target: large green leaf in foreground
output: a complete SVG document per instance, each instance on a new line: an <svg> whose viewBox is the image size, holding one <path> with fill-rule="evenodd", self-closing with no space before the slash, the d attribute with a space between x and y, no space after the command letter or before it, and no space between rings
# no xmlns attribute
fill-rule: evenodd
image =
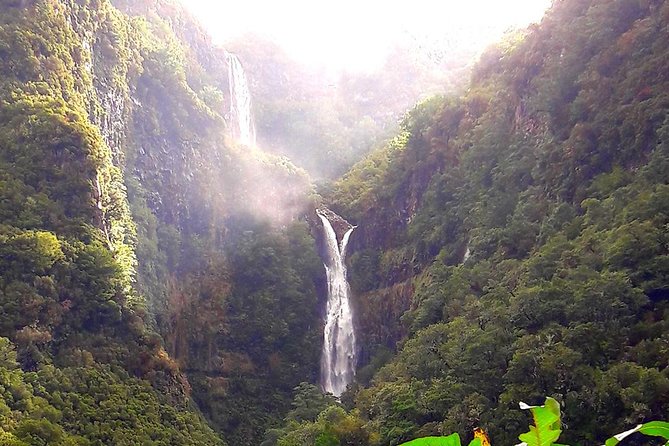
<svg viewBox="0 0 669 446"><path fill-rule="evenodd" d="M544 406L537 406L533 407L522 405L520 407L529 409L532 413L534 421L534 425L530 427L530 431L519 436L520 440L529 446L548 446L553 444L559 437L561 433L560 424L560 412L559 403L551 397L547 398Z"/></svg>
<svg viewBox="0 0 669 446"><path fill-rule="evenodd" d="M606 441L605 446L615 446L627 437L637 432L639 432L645 435L650 436L660 437L668 441L664 444L669 446L669 422L657 421L652 421L647 423L639 425L632 429L614 436L610 438Z"/></svg>
<svg viewBox="0 0 669 446"><path fill-rule="evenodd" d="M416 439L406 443L399 446L460 446L461 444L459 434L455 433L445 437L427 437ZM481 446L481 441L478 437L470 442L468 446Z"/></svg>

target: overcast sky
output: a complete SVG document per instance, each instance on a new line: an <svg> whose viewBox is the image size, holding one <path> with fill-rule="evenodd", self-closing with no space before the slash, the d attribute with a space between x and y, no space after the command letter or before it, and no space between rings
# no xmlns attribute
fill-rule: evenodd
<svg viewBox="0 0 669 446"><path fill-rule="evenodd" d="M342 0L334 1L300 0L269 1L263 0L182 0L185 6L195 14L210 32L217 43L224 43L247 32L257 33L274 40L295 58L306 63L317 64L335 70L345 69L351 71L372 69L383 60L389 47L399 41L416 40L443 41L453 45L472 45L482 47L497 40L508 29L539 21L552 0L405 0L401 2L390 0Z"/></svg>

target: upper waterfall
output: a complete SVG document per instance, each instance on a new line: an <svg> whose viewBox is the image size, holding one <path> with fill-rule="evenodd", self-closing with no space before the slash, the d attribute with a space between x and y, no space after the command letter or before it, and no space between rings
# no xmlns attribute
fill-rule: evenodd
<svg viewBox="0 0 669 446"><path fill-rule="evenodd" d="M326 240L328 257L325 266L328 285L328 294L324 340L321 363L321 381L323 390L337 396L342 394L355 375L356 355L356 344L352 313L349 298L349 286L346 277L345 255L349 238L355 227L350 227L344 235L339 244L332 224L324 213L316 211L323 224Z"/></svg>
<svg viewBox="0 0 669 446"><path fill-rule="evenodd" d="M256 135L251 106L251 94L246 74L238 57L231 53L226 53L226 58L228 66L228 76L230 103L229 116L229 125L231 129L232 136L242 144L250 146L255 146L256 142Z"/></svg>

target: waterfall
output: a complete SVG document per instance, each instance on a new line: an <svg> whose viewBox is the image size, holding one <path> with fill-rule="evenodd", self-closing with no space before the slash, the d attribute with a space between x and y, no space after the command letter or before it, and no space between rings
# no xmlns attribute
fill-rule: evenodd
<svg viewBox="0 0 669 446"><path fill-rule="evenodd" d="M471 250L469 244L469 242L467 242L465 253L464 253L462 262L463 264L466 263L471 256Z"/></svg>
<svg viewBox="0 0 669 446"><path fill-rule="evenodd" d="M329 392L338 397L345 391L347 386L354 378L356 361L355 354L355 337L352 313L349 298L349 285L346 278L345 256L347 244L354 227L350 228L345 234L340 244L338 244L336 233L327 217L319 211L318 213L325 230L328 258L325 266L328 285L328 292L326 320L324 331L324 341L321 362L321 382L324 391Z"/></svg>
<svg viewBox="0 0 669 446"><path fill-rule="evenodd" d="M251 96L249 86L245 72L237 56L230 53L226 53L226 58L228 65L228 75L230 102L229 121L233 137L242 144L255 147L256 141L255 126L253 120L251 109Z"/></svg>

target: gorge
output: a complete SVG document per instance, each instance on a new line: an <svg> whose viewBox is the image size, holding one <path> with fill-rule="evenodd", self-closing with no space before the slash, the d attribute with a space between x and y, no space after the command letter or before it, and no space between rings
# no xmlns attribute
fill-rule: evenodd
<svg viewBox="0 0 669 446"><path fill-rule="evenodd" d="M330 85L261 39L245 38L220 48L177 0L0 0L0 444L11 446L188 445L225 446L396 446L415 439L459 432L466 444L481 427L496 445L515 444L528 425L528 414L517 410L519 402L539 405L552 396L562 412L560 444L604 444L608 436L669 414L669 0L556 0L541 22L509 35L486 50L464 76L459 64L444 95L421 98L411 95L423 73L412 54L398 53L378 73L346 74ZM632 436L628 444L648 444ZM402 115L406 102L417 103Z"/></svg>
<svg viewBox="0 0 669 446"><path fill-rule="evenodd" d="M331 211L324 211L317 209L316 213L322 222L322 235L326 249L324 265L327 283L327 294L323 332L323 344L320 363L320 381L324 392L340 397L354 378L356 365L356 351L353 315L349 297L350 289L346 275L346 250L350 235L356 227L344 222L347 227L339 242L336 232L328 218L328 214L333 215ZM226 59L228 67L228 79L230 87L230 110L228 124L233 130L233 139L245 146L255 147L255 133L254 120L251 107L251 96L246 74L237 56L226 52ZM342 223L341 217L334 215Z"/></svg>

